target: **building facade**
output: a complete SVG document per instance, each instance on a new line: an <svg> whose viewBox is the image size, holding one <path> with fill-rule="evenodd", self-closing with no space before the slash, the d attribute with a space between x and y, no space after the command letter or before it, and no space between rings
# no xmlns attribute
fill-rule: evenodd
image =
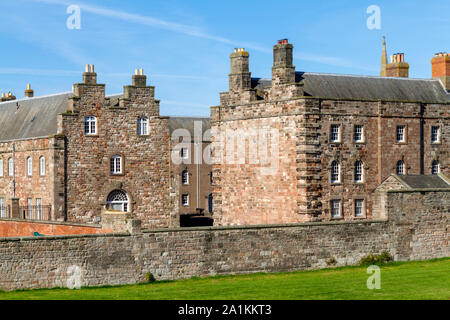
<svg viewBox="0 0 450 320"><path fill-rule="evenodd" d="M211 124L213 135L213 164L215 223L219 225L242 225L304 222L313 221L371 219L373 210L373 191L390 175L449 174L450 102L448 79L450 75L450 58L448 54L437 54L432 61L433 79L408 79L408 66L402 54L391 56L391 63L385 65L387 77L353 76L296 72L293 62L293 46L285 39L274 46L274 63L272 69L272 79L252 78L249 68L249 53L242 49L237 49L230 55L231 71L229 77L229 91L220 94L220 106L211 108ZM270 159L272 155L271 161L260 161L265 157Z"/></svg>

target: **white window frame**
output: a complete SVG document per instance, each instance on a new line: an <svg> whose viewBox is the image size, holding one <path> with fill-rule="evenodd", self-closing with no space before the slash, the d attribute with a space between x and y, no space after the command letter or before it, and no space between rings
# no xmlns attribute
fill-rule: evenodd
<svg viewBox="0 0 450 320"><path fill-rule="evenodd" d="M140 136L147 136L149 131L149 122L147 117L139 117L138 120L138 133L136 133Z"/></svg>
<svg viewBox="0 0 450 320"><path fill-rule="evenodd" d="M189 171L187 170L183 170L182 173L181 177L182 183L182 185L189 185Z"/></svg>
<svg viewBox="0 0 450 320"><path fill-rule="evenodd" d="M364 212L365 208L365 203L364 199L354 199L354 216L357 217L363 217L365 216ZM360 204L361 204L361 206L357 205ZM357 211L360 209L360 212Z"/></svg>
<svg viewBox="0 0 450 320"><path fill-rule="evenodd" d="M441 135L441 130L439 126L432 126L431 129L431 142L432 144L436 144L440 143Z"/></svg>
<svg viewBox="0 0 450 320"><path fill-rule="evenodd" d="M354 180L356 183L360 183L364 182L364 166L363 162L359 160L355 162L354 171Z"/></svg>
<svg viewBox="0 0 450 320"><path fill-rule="evenodd" d="M335 160L331 164L330 180L332 184L336 184L341 182L341 173L340 166L339 162Z"/></svg>
<svg viewBox="0 0 450 320"><path fill-rule="evenodd" d="M4 160L2 159L0 159L0 177L3 177L4 175Z"/></svg>
<svg viewBox="0 0 450 320"><path fill-rule="evenodd" d="M396 174L399 175L405 175L405 164L403 160L399 160L396 165Z"/></svg>
<svg viewBox="0 0 450 320"><path fill-rule="evenodd" d="M355 125L354 128L354 142L357 143L363 143L364 141L364 126L362 125ZM360 136L360 139L357 139L357 136Z"/></svg>
<svg viewBox="0 0 450 320"><path fill-rule="evenodd" d="M180 155L181 159L189 159L189 149L185 147L182 147L180 151Z"/></svg>
<svg viewBox="0 0 450 320"><path fill-rule="evenodd" d="M439 161L435 160L432 163L431 169L431 173L434 175L438 175L440 172L440 166Z"/></svg>
<svg viewBox="0 0 450 320"><path fill-rule="evenodd" d="M97 118L94 116L86 116L84 122L84 131L85 135L96 135L97 133Z"/></svg>
<svg viewBox="0 0 450 320"><path fill-rule="evenodd" d="M116 156L112 156L110 160L110 173L114 175L118 175L123 173L123 165L122 156L118 155L114 155Z"/></svg>
<svg viewBox="0 0 450 320"><path fill-rule="evenodd" d="M340 143L341 141L341 125L339 124L331 124L330 129L330 142L333 143Z"/></svg>
<svg viewBox="0 0 450 320"><path fill-rule="evenodd" d="M39 158L40 174L41 176L45 176L46 172L45 164L46 160L45 162L45 158L46 157L42 156Z"/></svg>
<svg viewBox="0 0 450 320"><path fill-rule="evenodd" d="M8 175L12 177L14 174L14 160L13 158L9 158L8 161Z"/></svg>
<svg viewBox="0 0 450 320"><path fill-rule="evenodd" d="M396 128L396 142L399 143L405 143L406 141L406 126L404 125L398 125Z"/></svg>
<svg viewBox="0 0 450 320"><path fill-rule="evenodd" d="M31 177L33 172L33 161L31 156L27 158L27 176Z"/></svg>
<svg viewBox="0 0 450 320"><path fill-rule="evenodd" d="M189 206L189 194L183 194L181 198L181 202L183 207L185 207Z"/></svg>
<svg viewBox="0 0 450 320"><path fill-rule="evenodd" d="M2 218L6 218L6 213L5 202L5 198L1 197L3 198L0 198L0 217Z"/></svg>
<svg viewBox="0 0 450 320"><path fill-rule="evenodd" d="M342 213L341 200L339 199L332 199L330 202L330 209L331 217L334 218L338 218L342 217ZM337 209L337 213L336 215L336 211ZM337 203L337 208L336 206Z"/></svg>

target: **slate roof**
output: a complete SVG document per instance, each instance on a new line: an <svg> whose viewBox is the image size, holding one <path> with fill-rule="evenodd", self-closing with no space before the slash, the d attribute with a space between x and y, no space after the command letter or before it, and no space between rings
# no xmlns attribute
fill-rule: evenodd
<svg viewBox="0 0 450 320"><path fill-rule="evenodd" d="M210 127L210 118L202 117L182 117L170 116L169 119L169 131L171 135L175 130L180 129L184 129L188 130L191 137L194 137L194 127L196 123L201 123L202 128L203 141L211 141L211 138L210 134L205 135L205 133Z"/></svg>
<svg viewBox="0 0 450 320"><path fill-rule="evenodd" d="M445 181L441 176L437 175L396 175L397 179L401 180L405 184L412 189L450 189L450 184Z"/></svg>
<svg viewBox="0 0 450 320"><path fill-rule="evenodd" d="M332 99L367 100L408 101L414 101L440 103L446 103L450 102L450 93L447 93L442 84L439 80L425 79L399 78L347 75L329 74L302 72L296 72L296 81L303 83L304 87L305 96L309 96ZM252 78L252 87L260 89L271 85L271 79Z"/></svg>

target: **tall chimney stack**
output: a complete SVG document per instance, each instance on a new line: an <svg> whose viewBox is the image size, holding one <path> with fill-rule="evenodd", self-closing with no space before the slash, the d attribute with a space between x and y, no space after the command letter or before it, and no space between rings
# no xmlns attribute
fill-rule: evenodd
<svg viewBox="0 0 450 320"><path fill-rule="evenodd" d="M29 84L27 84L27 89L25 91L25 97L30 98L32 98L34 95L34 90L31 89L31 85Z"/></svg>
<svg viewBox="0 0 450 320"><path fill-rule="evenodd" d="M249 53L243 48L236 48L230 56L230 66L229 83L229 87L230 91L242 91L251 89L251 74L249 71Z"/></svg>
<svg viewBox="0 0 450 320"><path fill-rule="evenodd" d="M143 69L135 69L135 73L132 77L132 85L136 87L146 87L146 82L147 78L144 74L144 73Z"/></svg>
<svg viewBox="0 0 450 320"><path fill-rule="evenodd" d="M387 77L401 77L408 78L409 76L409 64L404 61L404 53L398 53L391 56L391 60L389 64L386 67L386 71Z"/></svg>
<svg viewBox="0 0 450 320"><path fill-rule="evenodd" d="M86 64L85 71L83 74L83 83L86 84L94 85L97 84L97 75L94 70L94 65L90 65Z"/></svg>
<svg viewBox="0 0 450 320"><path fill-rule="evenodd" d="M431 61L432 65L432 77L435 79L439 79L442 83L444 86L446 90L450 92L450 54L448 53L443 52L441 53L437 53Z"/></svg>
<svg viewBox="0 0 450 320"><path fill-rule="evenodd" d="M273 48L273 59L274 61L272 71L272 83L276 84L280 84L291 83L295 82L295 66L293 66L293 45L288 43L288 39L281 39Z"/></svg>

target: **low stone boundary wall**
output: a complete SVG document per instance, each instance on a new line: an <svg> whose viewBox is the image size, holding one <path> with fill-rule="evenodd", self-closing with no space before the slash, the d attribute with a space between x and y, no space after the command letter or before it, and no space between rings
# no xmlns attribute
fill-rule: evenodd
<svg viewBox="0 0 450 320"><path fill-rule="evenodd" d="M332 256L337 262L337 266L357 264L362 256L372 253L377 254L387 250L396 260L407 260L437 258L449 256L448 238L449 192L417 193L388 193L389 220L295 224L288 225L149 230L134 234L122 233L99 235L41 237L0 239L0 290L39 288L130 284L144 281L147 273L152 273L156 279L177 279L208 275L287 271L324 268Z"/></svg>
<svg viewBox="0 0 450 320"><path fill-rule="evenodd" d="M62 235L98 234L103 233L112 232L112 230L102 230L101 226L83 224L49 221L35 221L16 219L0 219L0 237L20 237L33 236L34 232L47 236Z"/></svg>

